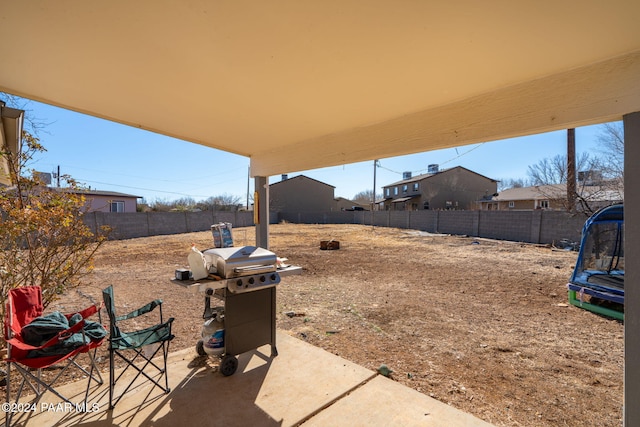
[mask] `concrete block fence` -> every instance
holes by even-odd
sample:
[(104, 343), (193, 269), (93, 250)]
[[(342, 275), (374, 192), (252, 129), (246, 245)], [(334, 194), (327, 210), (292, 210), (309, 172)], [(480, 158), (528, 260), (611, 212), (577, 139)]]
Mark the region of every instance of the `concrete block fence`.
[[(586, 218), (584, 214), (572, 215), (564, 212), (540, 210), (526, 211), (446, 211), (422, 210), (420, 211), (361, 211), (270, 213), (270, 223), (286, 222), (306, 224), (357, 224), (420, 230), (428, 232), (479, 237), (542, 244), (553, 244), (565, 239), (571, 242), (580, 242), (581, 230)], [(236, 228), (254, 225), (252, 212), (220, 212), (204, 211), (198, 212), (106, 213), (102, 212), (93, 212), (85, 215), (85, 221), (94, 231), (104, 224), (113, 228), (111, 239), (124, 239), (157, 235), (176, 234), (210, 230), (211, 225), (220, 222), (230, 222)]]
[(419, 230), (434, 233), (461, 235), (542, 244), (552, 244), (565, 239), (571, 242), (579, 242), (583, 225), (587, 217), (583, 214), (569, 214), (565, 212), (540, 210), (516, 211), (449, 211), (422, 210), (418, 211), (377, 211), (371, 212), (353, 211), (321, 213), (279, 213), (278, 220), (296, 223), (319, 224), (358, 224)]

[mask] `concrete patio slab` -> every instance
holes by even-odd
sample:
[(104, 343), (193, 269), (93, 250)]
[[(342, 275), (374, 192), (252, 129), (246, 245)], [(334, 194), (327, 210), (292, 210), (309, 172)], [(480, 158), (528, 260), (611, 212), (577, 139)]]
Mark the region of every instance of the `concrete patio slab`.
[[(61, 404), (59, 399), (49, 393), (44, 394), (31, 410), (15, 414), (12, 425), (33, 427), (52, 426), (171, 426), (182, 425), (205, 426), (353, 426), (417, 425), (450, 426), (488, 426), (489, 424), (371, 371), (279, 331), (277, 337), (278, 357), (270, 358), (270, 345), (240, 355), (238, 369), (234, 375), (225, 378), (218, 370), (218, 359), (197, 355), (194, 348), (171, 353), (168, 367), (171, 392), (167, 394), (145, 382), (141, 382), (128, 392), (112, 411), (108, 411), (108, 397), (107, 374), (103, 374), (105, 385), (91, 388), (88, 407), (83, 412)], [(62, 391), (80, 401), (85, 391), (85, 384), (80, 382), (61, 387)]]
[(307, 427), (334, 426), (332, 427), (405, 426), (456, 427), (489, 427), (490, 425), (470, 415), (441, 402), (402, 385), (388, 378), (378, 375), (350, 394), (311, 418), (301, 426)]

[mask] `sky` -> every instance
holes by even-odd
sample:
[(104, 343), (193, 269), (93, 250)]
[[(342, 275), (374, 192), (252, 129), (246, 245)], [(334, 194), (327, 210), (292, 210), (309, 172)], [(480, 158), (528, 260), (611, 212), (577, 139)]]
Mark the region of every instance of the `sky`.
[[(56, 172), (73, 177), (78, 182), (95, 190), (113, 191), (142, 197), (146, 203), (171, 201), (187, 197), (199, 201), (215, 196), (230, 195), (238, 197), (242, 205), (246, 204), (248, 194), (253, 194), (253, 178), (249, 179), (249, 158), (222, 151), (33, 101), (24, 107), (28, 116), (47, 125), (37, 134), (46, 151), (36, 157), (29, 167), (40, 172)], [(438, 164), (441, 169), (461, 166), (493, 179), (500, 180), (527, 178), (527, 168), (543, 159), (566, 154), (567, 131), (554, 132), (471, 145), (379, 160), (376, 170), (376, 193), (381, 195), (383, 186), (402, 180), (403, 171), (411, 172), (413, 176), (426, 172), (429, 165)], [(334, 196), (351, 199), (359, 192), (372, 190), (374, 178), (374, 160), (306, 171), (289, 171), (288, 178), (302, 174), (335, 187)], [(576, 153), (588, 152), (593, 155), (598, 155), (597, 136), (602, 133), (601, 125), (576, 128)], [(282, 178), (278, 176), (269, 177), (269, 183), (278, 182)]]

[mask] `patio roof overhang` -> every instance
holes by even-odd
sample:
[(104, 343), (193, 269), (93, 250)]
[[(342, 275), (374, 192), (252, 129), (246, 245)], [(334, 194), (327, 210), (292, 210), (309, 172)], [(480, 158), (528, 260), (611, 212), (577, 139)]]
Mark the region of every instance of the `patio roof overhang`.
[(390, 201), (392, 202), (390, 203), (400, 203), (405, 202), (414, 198), (419, 197), (419, 195), (413, 195), (411, 196), (398, 198)]
[(88, 2), (79, 0), (3, 2), (0, 13), (1, 90), (43, 102), (252, 158), (251, 176), (267, 176), (500, 139), (620, 119), (623, 114), (640, 109), (640, 25), (640, 3), (624, 0), (556, 1), (546, 6), (538, 1), (447, 1), (301, 2), (278, 0), (273, 2), (181, 0)]

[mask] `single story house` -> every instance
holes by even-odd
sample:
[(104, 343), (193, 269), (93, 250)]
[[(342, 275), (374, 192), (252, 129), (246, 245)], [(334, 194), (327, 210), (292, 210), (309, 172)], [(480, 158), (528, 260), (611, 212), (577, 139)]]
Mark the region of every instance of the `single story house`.
[[(478, 201), (481, 210), (531, 210), (535, 209), (558, 210), (567, 210), (567, 184), (551, 184), (507, 189), (490, 198)], [(593, 212), (601, 207), (623, 202), (623, 189), (613, 185), (578, 185), (576, 189), (577, 193), (576, 209), (584, 211), (587, 207)]]
[(334, 210), (339, 211), (367, 211), (371, 209), (371, 205), (370, 204), (356, 202), (352, 200), (341, 197), (337, 197), (335, 200), (335, 205), (336, 205)]
[(127, 213), (137, 211), (137, 199), (141, 198), (141, 196), (109, 191), (103, 191), (86, 189), (78, 192), (86, 197), (88, 211)]

